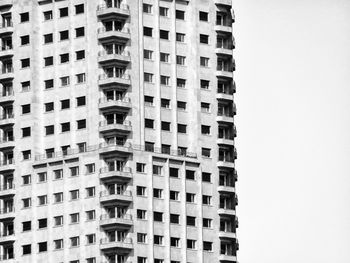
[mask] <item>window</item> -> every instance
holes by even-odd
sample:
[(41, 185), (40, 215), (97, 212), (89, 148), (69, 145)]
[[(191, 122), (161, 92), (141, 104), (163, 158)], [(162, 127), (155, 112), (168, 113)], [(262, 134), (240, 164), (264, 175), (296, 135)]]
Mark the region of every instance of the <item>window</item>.
[(196, 224), (195, 225), (196, 218), (191, 216), (187, 216), (186, 218), (187, 226), (195, 226)]
[(83, 143), (79, 143), (77, 144), (79, 152), (79, 153), (84, 152), (86, 152), (86, 142), (81, 142)]
[(80, 5), (75, 5), (75, 13), (76, 15), (84, 13), (84, 4), (78, 4)]
[(203, 242), (203, 250), (206, 251), (213, 251), (212, 248), (212, 242), (204, 241)]
[(76, 99), (77, 103), (77, 107), (86, 105), (86, 97), (84, 96), (80, 96), (82, 97), (77, 97)]
[(158, 176), (162, 175), (162, 166), (157, 165), (153, 165), (153, 175), (158, 175)]
[(47, 203), (47, 195), (41, 195), (43, 196), (38, 196), (38, 203), (39, 207), (41, 205), (46, 205)]
[(210, 126), (205, 125), (201, 125), (201, 131), (202, 135), (210, 135)]
[(163, 259), (159, 259), (155, 258), (154, 261), (154, 263), (164, 263), (164, 260)]
[(155, 223), (156, 222), (163, 222), (163, 213), (159, 212), (154, 212), (153, 215)]
[(211, 83), (207, 80), (200, 80), (200, 85), (201, 89), (205, 89), (208, 90), (209, 88), (209, 84)]
[(25, 255), (31, 254), (31, 244), (27, 244), (29, 245), (23, 245), (22, 248), (22, 254)]
[(146, 218), (146, 210), (137, 209), (137, 219), (141, 219), (145, 220)]
[(41, 229), (43, 228), (47, 228), (47, 218), (42, 218), (44, 219), (39, 219), (38, 222), (38, 228)]
[(212, 228), (212, 219), (204, 218), (203, 219), (203, 227), (206, 228)]
[(154, 244), (159, 245), (163, 245), (163, 236), (158, 235), (154, 235)]
[(160, 40), (161, 39), (169, 40), (169, 31), (164, 30), (160, 30), (160, 34), (159, 32), (160, 36)]
[(170, 223), (175, 224), (179, 224), (179, 220), (180, 216), (177, 214), (170, 214)]
[(180, 10), (176, 10), (176, 19), (183, 20), (185, 19), (185, 11)]
[(146, 196), (146, 187), (141, 186), (137, 186), (137, 195), (140, 196)]
[(199, 20), (202, 21), (208, 21), (208, 13), (207, 12), (199, 11)]
[(191, 193), (186, 193), (186, 202), (190, 203), (194, 203), (195, 201), (195, 194)]
[(30, 81), (24, 81), (26, 82), (21, 82), (22, 90), (22, 92), (26, 92), (30, 90)]
[(166, 144), (162, 144), (161, 147), (161, 153), (166, 154), (170, 154), (171, 150), (171, 146)]
[(22, 230), (23, 232), (28, 231), (32, 230), (31, 229), (31, 221), (24, 221), (26, 222), (22, 222)]
[(53, 34), (51, 33), (49, 34), (45, 34), (44, 37), (44, 44), (52, 43), (53, 41)]
[(210, 113), (210, 103), (201, 102), (201, 111), (205, 113)]
[(79, 50), (81, 51), (76, 51), (76, 60), (80, 60), (85, 59), (85, 50)]
[(64, 178), (63, 177), (63, 170), (61, 169), (57, 169), (59, 170), (55, 170), (53, 171), (54, 175), (54, 179), (56, 180)]
[(160, 52), (160, 61), (162, 62), (169, 63), (169, 60), (170, 54), (166, 53)]
[(160, 189), (154, 188), (153, 191), (153, 197), (156, 198), (162, 199), (163, 197), (163, 193), (162, 189)]
[(26, 128), (22, 128), (22, 137), (30, 137), (31, 135), (31, 127), (24, 127)]
[(24, 35), (26, 36), (22, 36), (20, 37), (21, 41), (21, 45), (28, 45), (30, 42), (30, 36), (28, 35)]
[(49, 158), (53, 158), (54, 156), (54, 148), (47, 148), (46, 150), (45, 148), (46, 157)]
[(21, 13), (20, 16), (20, 22), (22, 23), (30, 21), (29, 20), (29, 12), (24, 12), (26, 13)]
[(177, 55), (176, 57), (177, 65), (185, 65), (186, 59), (186, 57), (185, 56), (181, 56)]
[(45, 133), (46, 135), (50, 135), (54, 134), (54, 125), (48, 125), (50, 126), (45, 126)]
[(25, 175), (21, 177), (23, 178), (22, 179), (23, 185), (27, 185), (31, 184), (31, 175)]
[(181, 124), (177, 124), (177, 127), (178, 133), (186, 133), (187, 129), (187, 125)]
[(27, 208), (31, 207), (31, 198), (24, 198), (23, 200), (22, 198), (23, 208)]
[(27, 68), (30, 67), (30, 59), (28, 58), (24, 59), (21, 59), (21, 66), (22, 70), (23, 68)]
[(78, 120), (77, 123), (77, 129), (85, 129), (86, 127), (86, 120), (84, 119), (82, 120)]
[(69, 53), (64, 53), (66, 54), (61, 54), (60, 57), (60, 63), (65, 63), (69, 62)]
[(153, 129), (154, 127), (154, 120), (150, 119), (145, 119), (145, 128), (149, 128)]
[(144, 76), (144, 81), (149, 83), (153, 83), (153, 74), (149, 73), (146, 73), (145, 71)]
[(208, 148), (202, 148), (202, 157), (205, 157), (210, 158), (210, 151), (212, 151)]
[(145, 142), (145, 151), (152, 152), (154, 152), (154, 142)]
[(180, 247), (180, 238), (171, 237), (170, 240), (170, 246), (173, 247)]
[(45, 80), (44, 83), (45, 89), (50, 89), (54, 87), (54, 80), (52, 79), (48, 79), (50, 80)]
[(200, 34), (200, 43), (205, 44), (209, 44), (209, 36), (208, 35)]
[(70, 77), (69, 76), (65, 76), (60, 78), (61, 86), (62, 87), (68, 86), (70, 83)]
[(41, 252), (46, 252), (47, 250), (47, 242), (42, 242), (38, 243), (38, 250), (39, 254)]
[(152, 60), (153, 58), (153, 51), (144, 49), (144, 59), (147, 59)]
[(159, 15), (164, 17), (168, 17), (169, 15), (169, 9), (165, 7), (159, 7)]
[(211, 196), (205, 195), (202, 196), (202, 201), (204, 205), (211, 205)]
[(31, 109), (31, 105), (30, 104), (26, 104), (21, 106), (22, 108), (22, 114), (26, 114), (30, 113)]
[(145, 4), (144, 2), (143, 7), (143, 12), (146, 13), (151, 14), (152, 12), (152, 5), (148, 4)]
[(76, 74), (76, 82), (77, 84), (84, 83), (85, 83), (86, 79), (85, 73), (79, 73), (81, 74)]
[(144, 96), (144, 102), (145, 106), (154, 106), (154, 97), (150, 96)]
[(87, 221), (91, 220), (95, 220), (96, 216), (95, 210), (88, 210), (90, 211), (86, 211), (86, 219)]
[(186, 179), (189, 180), (195, 180), (195, 171), (191, 170), (186, 170)]
[(63, 192), (58, 192), (60, 193), (54, 193), (54, 201), (55, 203), (59, 203), (63, 202)]
[(64, 17), (68, 16), (69, 14), (68, 7), (63, 7), (65, 8), (60, 8), (59, 10), (59, 14), (61, 18)]
[(96, 263), (96, 258), (94, 257), (92, 258), (88, 258), (86, 259), (86, 263)]
[(55, 250), (62, 249), (63, 249), (63, 239), (58, 239), (60, 240), (54, 240), (54, 248)]
[(136, 163), (136, 171), (141, 173), (145, 173), (145, 169), (146, 165), (145, 163)]
[(185, 79), (177, 78), (177, 87), (180, 88), (185, 88), (186, 86), (186, 80)]
[(81, 28), (76, 28), (75, 30), (76, 38), (81, 37), (83, 37), (85, 35), (85, 31), (84, 27), (79, 27)]
[(170, 131), (170, 122), (168, 122), (162, 121), (161, 124), (161, 130), (166, 131)]
[(186, 104), (188, 103), (181, 101), (177, 101), (177, 109), (180, 110), (186, 110)]
[(43, 12), (44, 20), (44, 21), (51, 20), (53, 19), (53, 15), (52, 10), (48, 11)]
[(179, 42), (185, 42), (185, 34), (181, 33), (176, 33), (176, 41)]
[(75, 200), (79, 199), (79, 190), (74, 190), (70, 191), (70, 200)]
[(90, 174), (95, 173), (95, 163), (90, 163), (92, 164), (87, 164), (85, 165), (86, 169), (86, 174)]
[(205, 67), (209, 67), (209, 58), (205, 57), (200, 57), (200, 66)]
[(94, 197), (95, 195), (95, 187), (90, 187), (86, 188), (86, 197)]
[(146, 243), (146, 239), (147, 235), (144, 233), (137, 233), (137, 242), (140, 243)]
[(59, 33), (60, 37), (60, 41), (67, 40), (69, 39), (69, 31), (67, 30), (63, 30), (65, 31), (60, 31)]
[(48, 181), (47, 180), (47, 173), (45, 172), (40, 172), (42, 173), (38, 173), (38, 181), (39, 183), (44, 182)]
[(145, 257), (137, 257), (137, 263), (147, 263), (147, 258)]
[(79, 167), (77, 166), (75, 167), (70, 167), (70, 176), (72, 177), (80, 175), (79, 174)]
[(179, 192), (177, 191), (170, 191), (170, 200), (177, 201), (179, 201)]
[(64, 123), (61, 123), (61, 130), (62, 134), (64, 132), (70, 131), (70, 123), (68, 122)]
[(170, 78), (169, 76), (165, 76), (161, 75), (160, 78), (160, 84), (162, 85), (169, 86), (170, 84)]
[(55, 216), (54, 219), (54, 226), (62, 226), (63, 224), (63, 216)]
[(196, 247), (196, 241), (195, 240), (187, 239), (187, 248), (190, 249), (195, 249)]
[(153, 33), (153, 31), (152, 33), (153, 29), (149, 27), (143, 27), (144, 36), (147, 36), (152, 37)]
[(94, 244), (96, 242), (96, 238), (95, 234), (90, 234), (86, 235), (86, 241), (87, 245)]
[(161, 107), (164, 108), (170, 109), (170, 100), (168, 99), (161, 99)]
[(170, 167), (169, 170), (169, 175), (170, 177), (174, 177), (178, 178), (179, 176), (179, 170), (178, 168), (174, 168)]
[(72, 213), (74, 214), (70, 214), (70, 222), (73, 223), (78, 223), (79, 221), (79, 213)]
[(80, 243), (79, 237), (78, 236), (76, 237), (71, 237), (70, 240), (71, 247), (78, 247)]
[(59, 101), (61, 102), (61, 109), (64, 110), (62, 109), (66, 109), (70, 108), (70, 100), (68, 99), (64, 100)]

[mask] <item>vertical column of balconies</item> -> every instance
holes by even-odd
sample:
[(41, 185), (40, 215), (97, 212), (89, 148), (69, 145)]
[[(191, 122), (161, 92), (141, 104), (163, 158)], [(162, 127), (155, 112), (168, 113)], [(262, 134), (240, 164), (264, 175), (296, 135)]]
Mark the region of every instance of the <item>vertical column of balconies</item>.
[(233, 51), (235, 44), (232, 32), (232, 24), (234, 20), (232, 8), (232, 4), (230, 0), (215, 0), (216, 6), (216, 22), (215, 29), (217, 37), (216, 49), (215, 50), (217, 57), (217, 67), (216, 71), (217, 79), (217, 110), (218, 136), (217, 140), (219, 156), (217, 165), (219, 170), (219, 185), (218, 189), (220, 202), (219, 203), (220, 229), (219, 233), (220, 243), (220, 254), (219, 258), (220, 262), (237, 262), (236, 255), (238, 248), (238, 244), (236, 236), (236, 229), (238, 226), (238, 221), (236, 215), (237, 196), (235, 192), (235, 183), (237, 179), (237, 175), (234, 162), (237, 156), (236, 150), (234, 144), (234, 138), (236, 135), (236, 131), (233, 118), (236, 113), (236, 108), (233, 99), (233, 95), (235, 91), (235, 86), (233, 78), (233, 72), (235, 69), (235, 64), (233, 56)]
[(0, 4), (0, 8), (4, 9), (8, 9), (8, 12), (3, 12), (0, 18), (0, 62), (1, 66), (0, 77), (0, 247), (0, 260), (10, 260), (14, 258), (13, 244), (15, 240), (14, 235), (14, 216), (15, 218), (14, 203), (15, 187), (13, 182), (14, 180), (14, 169), (13, 152), (14, 148), (13, 127), (14, 123), (13, 106), (14, 101), (13, 82), (14, 75), (13, 66), (13, 54), (14, 56), (12, 40), (13, 29), (11, 9), (12, 7), (12, 0), (10, 1), (2, 1)]
[(100, 116), (99, 129), (101, 140), (99, 151), (101, 161), (100, 178), (102, 189), (100, 193), (100, 201), (102, 210), (100, 221), (100, 226), (103, 232), (103, 236), (100, 242), (100, 248), (106, 263), (126, 263), (133, 248), (130, 230), (133, 224), (133, 219), (129, 210), (133, 200), (132, 194), (129, 190), (132, 179), (131, 168), (127, 165), (132, 153), (132, 148), (130, 143), (131, 125), (128, 116), (131, 109), (131, 103), (128, 93), (131, 83), (129, 74), (131, 58), (127, 47), (130, 42), (130, 34), (128, 26), (130, 19), (129, 7), (120, 0), (106, 0), (98, 6), (97, 13), (100, 25), (98, 32), (99, 49), (98, 54), (98, 61), (101, 72), (98, 79), (100, 92), (99, 104)]

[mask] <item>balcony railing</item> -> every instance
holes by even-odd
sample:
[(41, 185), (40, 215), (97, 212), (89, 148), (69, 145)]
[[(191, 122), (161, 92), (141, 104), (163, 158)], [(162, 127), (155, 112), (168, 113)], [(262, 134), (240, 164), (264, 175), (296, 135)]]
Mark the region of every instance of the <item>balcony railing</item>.
[(131, 126), (131, 122), (128, 120), (120, 121), (118, 120), (110, 121), (104, 120), (106, 121), (101, 121), (99, 124), (100, 127), (104, 127), (109, 125), (113, 125), (117, 124), (126, 126), (130, 127)]
[(14, 137), (3, 137), (5, 138), (0, 138), (0, 144), (3, 143), (13, 142), (14, 141)]
[(15, 212), (15, 208), (13, 207), (6, 207), (8, 208), (4, 208), (0, 209), (0, 214), (6, 214)]
[(113, 140), (115, 141), (104, 142), (100, 144), (100, 148), (106, 148), (110, 146), (118, 146), (127, 148), (131, 148), (131, 143), (127, 142), (126, 142), (123, 140)]
[(2, 75), (3, 74), (13, 73), (14, 71), (13, 67), (12, 66), (10, 67), (3, 67), (1, 71)]
[(115, 78), (119, 78), (127, 80), (130, 80), (130, 75), (128, 74), (123, 73), (125, 74), (115, 74), (111, 75), (107, 74), (100, 74), (99, 76), (99, 80), (103, 80)]
[(103, 50), (98, 52), (98, 56), (101, 57), (101, 56), (114, 55), (129, 56), (130, 56), (130, 52), (125, 50), (121, 51), (113, 51), (112, 49), (110, 50)]
[(218, 64), (217, 67), (217, 71), (233, 72), (235, 67), (234, 68), (234, 64)]
[(98, 34), (100, 34), (108, 32), (117, 32), (129, 34), (130, 33), (130, 29), (125, 27), (121, 28), (108, 29), (104, 27), (100, 27), (102, 28), (98, 28)]
[(5, 46), (1, 46), (1, 51), (6, 51), (14, 49), (13, 48), (13, 46), (12, 45), (9, 45)]
[(12, 96), (14, 96), (14, 91), (12, 90), (10, 91), (4, 91), (1, 93), (0, 94), (0, 98)]
[(234, 46), (233, 42), (217, 42), (216, 44), (216, 48), (227, 49), (231, 50), (231, 48), (232, 50)]
[(131, 168), (129, 167), (124, 167), (120, 168), (114, 167), (113, 168), (107, 167), (103, 167), (101, 168), (100, 169), (100, 173), (116, 172), (122, 172), (131, 173)]
[(15, 163), (13, 157), (12, 159), (4, 160), (0, 160), (0, 167), (14, 164)]
[(114, 101), (114, 102), (127, 103), (127, 104), (131, 102), (130, 98), (126, 97), (120, 97), (112, 98), (104, 97), (99, 99), (99, 103), (104, 103)]
[(127, 190), (117, 190), (114, 192), (108, 191), (110, 190), (105, 190), (100, 193), (100, 197), (104, 197), (118, 195), (125, 196), (129, 197), (132, 196), (132, 192)]
[(0, 187), (0, 191), (13, 190), (15, 189), (15, 185), (13, 184), (6, 184), (1, 186)]
[(100, 217), (101, 220), (116, 219), (132, 220), (132, 215), (128, 214), (120, 215), (118, 216), (116, 213), (115, 215), (109, 214), (102, 214)]
[(105, 244), (117, 242), (127, 244), (132, 244), (132, 239), (130, 238), (119, 239), (107, 238), (102, 238), (100, 241), (101, 244)]
[(5, 28), (13, 27), (13, 22), (12, 21), (8, 21), (4, 23), (0, 23), (0, 29)]
[(125, 4), (119, 3), (117, 2), (115, 6), (113, 3), (102, 4), (97, 7), (97, 11), (102, 11), (108, 8), (116, 8), (128, 11), (129, 10), (129, 6)]

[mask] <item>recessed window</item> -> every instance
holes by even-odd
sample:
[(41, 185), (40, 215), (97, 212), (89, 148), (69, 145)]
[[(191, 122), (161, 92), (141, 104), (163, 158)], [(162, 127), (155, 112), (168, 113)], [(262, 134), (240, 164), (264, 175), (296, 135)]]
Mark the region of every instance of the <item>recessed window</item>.
[(169, 176), (172, 177), (178, 178), (179, 176), (179, 169), (177, 168), (170, 167), (169, 170)]
[(76, 60), (80, 60), (85, 59), (85, 50), (78, 50), (80, 51), (76, 51)]
[(43, 12), (44, 21), (52, 20), (53, 18), (53, 14), (52, 10), (47, 11)]
[(161, 153), (166, 154), (170, 154), (171, 150), (171, 146), (166, 144), (162, 144), (161, 147)]
[(78, 108), (80, 106), (82, 106), (86, 105), (86, 97), (84, 96), (80, 96), (82, 97), (77, 97), (76, 99)]
[(146, 241), (147, 235), (144, 233), (137, 233), (137, 242), (140, 243), (146, 243)]
[(141, 219), (145, 220), (146, 218), (146, 210), (137, 209), (137, 219)]
[(170, 246), (173, 247), (180, 247), (180, 238), (171, 237), (170, 240)]
[(63, 30), (65, 31), (61, 31), (59, 32), (60, 38), (61, 41), (66, 40), (70, 39), (69, 38), (69, 31), (67, 30)]
[(210, 113), (210, 103), (201, 102), (201, 111), (205, 113)]
[(85, 129), (86, 127), (86, 119), (82, 119), (84, 120), (78, 120), (77, 123), (77, 129)]
[(162, 62), (169, 63), (170, 54), (168, 53), (166, 53), (160, 52), (160, 61)]
[(70, 200), (75, 200), (79, 199), (79, 190), (74, 190), (70, 191)]
[(61, 18), (64, 17), (68, 16), (69, 14), (69, 12), (68, 7), (63, 7), (65, 8), (60, 8), (59, 10), (59, 14)]
[(22, 198), (23, 208), (27, 208), (31, 207), (31, 198), (24, 198), (23, 200)]
[(158, 235), (154, 235), (154, 244), (159, 245), (163, 245), (163, 236)]
[(179, 192), (177, 191), (170, 191), (170, 200), (177, 201), (179, 201)]
[(87, 221), (91, 220), (95, 220), (96, 218), (96, 214), (95, 210), (88, 210), (90, 211), (86, 211), (86, 220), (89, 220)]
[(90, 245), (95, 243), (96, 241), (96, 235), (94, 234), (89, 234), (87, 235), (86, 236), (86, 241), (87, 245)]
[(210, 158), (211, 154), (211, 150), (208, 148), (202, 148), (202, 157), (205, 157)]
[(41, 205), (46, 205), (47, 203), (47, 195), (41, 195), (43, 196), (38, 196), (38, 203), (39, 207)]
[(209, 67), (209, 58), (205, 57), (200, 57), (200, 66), (205, 67)]
[(70, 131), (70, 122), (64, 122), (66, 123), (61, 123), (61, 132), (66, 132)]
[(202, 21), (208, 21), (208, 13), (203, 11), (199, 11), (199, 20)]
[(156, 198), (162, 199), (163, 197), (163, 191), (162, 189), (154, 188), (153, 191), (153, 197)]
[(47, 218), (42, 218), (44, 219), (39, 219), (38, 222), (38, 228), (41, 229), (43, 228), (47, 228)]
[(79, 213), (72, 213), (74, 214), (70, 214), (70, 222), (73, 223), (78, 223), (79, 221)]
[(53, 56), (49, 56), (51, 57), (45, 57), (44, 60), (44, 65), (47, 66), (52, 66), (53, 64)]
[(144, 76), (144, 82), (153, 83), (153, 74), (149, 73), (146, 73), (145, 71)]
[(178, 133), (186, 133), (187, 131), (187, 125), (183, 124), (179, 124), (177, 125)]
[(69, 76), (65, 76), (60, 78), (61, 86), (62, 87), (68, 86), (70, 83), (70, 77)]
[(21, 59), (21, 66), (22, 70), (23, 68), (27, 68), (30, 67), (30, 59), (28, 58), (24, 59)]
[(206, 228), (212, 228), (212, 219), (207, 218), (203, 218), (203, 227)]
[(75, 5), (75, 13), (76, 15), (84, 13), (84, 4), (78, 4), (80, 5)]
[(90, 187), (86, 188), (86, 197), (94, 197), (95, 195), (95, 187)]
[(149, 142), (145, 141), (145, 151), (152, 152), (154, 152), (154, 142)]
[(187, 239), (187, 248), (190, 249), (195, 249), (196, 247), (196, 241), (195, 240)]
[(212, 242), (204, 241), (203, 242), (203, 250), (206, 251), (210, 251), (208, 252), (213, 251), (212, 244)]
[(176, 33), (176, 41), (179, 42), (185, 42), (185, 34), (181, 33)]
[(186, 219), (187, 225), (190, 226), (195, 226), (196, 224), (196, 218), (191, 216), (187, 216)]
[(200, 43), (205, 44), (209, 44), (209, 36), (208, 35), (200, 34)]
[(185, 11), (180, 10), (176, 10), (176, 19), (183, 20), (185, 19)]
[(44, 83), (45, 89), (50, 89), (54, 87), (54, 80), (52, 79), (48, 79), (50, 80), (45, 80)]
[(22, 254), (25, 255), (31, 254), (31, 244), (27, 244), (29, 245), (23, 245), (22, 248)]
[(195, 180), (195, 171), (191, 170), (186, 170), (186, 179), (189, 180)]
[(27, 151), (22, 151), (23, 160), (29, 160), (31, 157), (31, 150), (25, 150)]
[(211, 196), (205, 195), (203, 195), (202, 198), (202, 203), (205, 205), (211, 205)]
[(146, 170), (146, 164), (144, 163), (136, 163), (136, 171), (141, 173), (145, 173), (146, 172), (145, 168)]
[(23, 176), (22, 177), (22, 181), (23, 185), (27, 185), (31, 184), (31, 175), (25, 175)]
[(31, 136), (31, 127), (24, 127), (26, 128), (22, 128), (22, 137), (27, 137)]
[(85, 73), (80, 73), (82, 74), (76, 74), (76, 80), (77, 84), (85, 83), (86, 79)]
[(79, 167), (77, 166), (73, 167), (70, 167), (70, 176), (72, 177), (80, 175), (79, 174)]
[(172, 123), (163, 121), (161, 123), (161, 130), (166, 131), (170, 131), (170, 124)]
[(56, 250), (63, 249), (63, 243), (64, 245), (63, 240), (64, 239), (60, 239), (58, 240), (54, 240), (54, 249)]
[(177, 79), (177, 87), (180, 88), (185, 88), (186, 86), (186, 79), (178, 78)]
[(169, 31), (164, 30), (160, 30), (160, 39), (170, 40), (169, 39)]
[(22, 23), (30, 21), (29, 20), (29, 12), (24, 12), (26, 13), (21, 13), (20, 16), (20, 22)]
[(61, 107), (62, 111), (64, 109), (69, 109), (70, 107), (70, 100), (68, 99), (64, 100), (59, 101), (61, 102)]
[(168, 17), (169, 15), (169, 8), (163, 7), (159, 7), (159, 15), (164, 17)]
[(145, 49), (144, 50), (144, 59), (147, 59), (152, 60), (153, 58), (153, 51)]
[(177, 101), (177, 109), (180, 110), (186, 110), (186, 107), (187, 103), (182, 101)]
[(24, 81), (26, 82), (21, 82), (22, 90), (22, 92), (26, 92), (30, 90), (30, 81)]
[(203, 89), (208, 90), (209, 88), (209, 84), (211, 83), (207, 80), (200, 80), (200, 85), (201, 89)]
[(186, 63), (186, 57), (185, 56), (181, 56), (177, 55), (176, 58), (177, 65), (185, 65)]
[(145, 257), (137, 257), (137, 263), (147, 263), (147, 258)]
[(160, 78), (160, 84), (162, 85), (169, 86), (170, 84), (170, 77), (168, 76), (161, 75)]
[(201, 131), (202, 135), (210, 135), (210, 126), (205, 125), (201, 125)]
[(145, 106), (154, 106), (154, 97), (150, 96), (144, 96), (144, 102)]
[(83, 37), (85, 35), (85, 31), (84, 27), (79, 27), (81, 28), (76, 28), (75, 30), (76, 38), (81, 37)]
[(153, 175), (156, 175), (161, 176), (162, 174), (162, 166), (157, 165), (153, 165), (152, 169), (153, 173)]
[(194, 203), (195, 201), (195, 194), (193, 193), (186, 193), (186, 202), (190, 203)]
[(47, 250), (47, 242), (42, 242), (38, 243), (38, 250), (39, 254), (41, 252), (46, 252)]
[(51, 33), (49, 34), (45, 34), (44, 37), (44, 44), (52, 43), (53, 41), (53, 34)]
[(90, 174), (95, 173), (95, 163), (89, 163), (91, 164), (87, 164), (85, 165), (86, 169), (86, 174)]
[(28, 45), (30, 42), (30, 36), (28, 35), (24, 35), (26, 36), (22, 36), (20, 37), (21, 41), (21, 45)]
[(152, 37), (153, 33), (153, 29), (149, 27), (145, 27), (143, 28), (144, 36), (147, 36)]
[(45, 126), (45, 133), (46, 135), (50, 135), (54, 134), (54, 125), (48, 125), (50, 126)]
[(61, 192), (57, 193), (54, 193), (54, 201), (55, 203), (59, 203), (63, 202), (63, 193)]
[(80, 240), (79, 236), (75, 237), (71, 237), (70, 239), (70, 243), (71, 247), (78, 247), (80, 244)]
[(45, 103), (45, 112), (49, 112), (54, 110), (54, 102), (47, 102), (49, 103)]
[(153, 215), (155, 223), (156, 222), (163, 222), (163, 213), (159, 212), (154, 212)]
[(179, 222), (180, 216), (177, 214), (170, 214), (170, 223), (175, 224), (179, 224)]
[(32, 230), (31, 229), (31, 221), (24, 221), (26, 222), (22, 222), (22, 230), (23, 232), (28, 231)]
[(146, 13), (151, 14), (152, 12), (152, 5), (148, 4), (145, 4), (144, 2), (143, 7), (143, 12)]
[(63, 224), (63, 216), (55, 216), (54, 219), (54, 226), (62, 226)]
[(27, 114), (31, 112), (31, 104), (26, 104), (21, 106), (22, 108), (22, 114)]
[(69, 53), (64, 53), (66, 54), (61, 54), (60, 57), (60, 63), (65, 63), (69, 62)]

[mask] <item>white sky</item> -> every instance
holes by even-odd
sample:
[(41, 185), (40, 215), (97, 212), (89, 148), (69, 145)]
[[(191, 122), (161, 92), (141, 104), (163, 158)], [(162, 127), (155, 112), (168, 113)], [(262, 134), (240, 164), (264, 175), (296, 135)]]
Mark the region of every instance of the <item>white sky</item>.
[(233, 0), (235, 5), (236, 22), (235, 26), (236, 46), (235, 54), (237, 69), (235, 76), (237, 85), (236, 101), (238, 112), (236, 119), (238, 134), (236, 144), (238, 151), (237, 169), (239, 178), (237, 186), (239, 200), (238, 213), (240, 224), (238, 234), (240, 249), (238, 257), (240, 263), (350, 263), (350, 0)]

